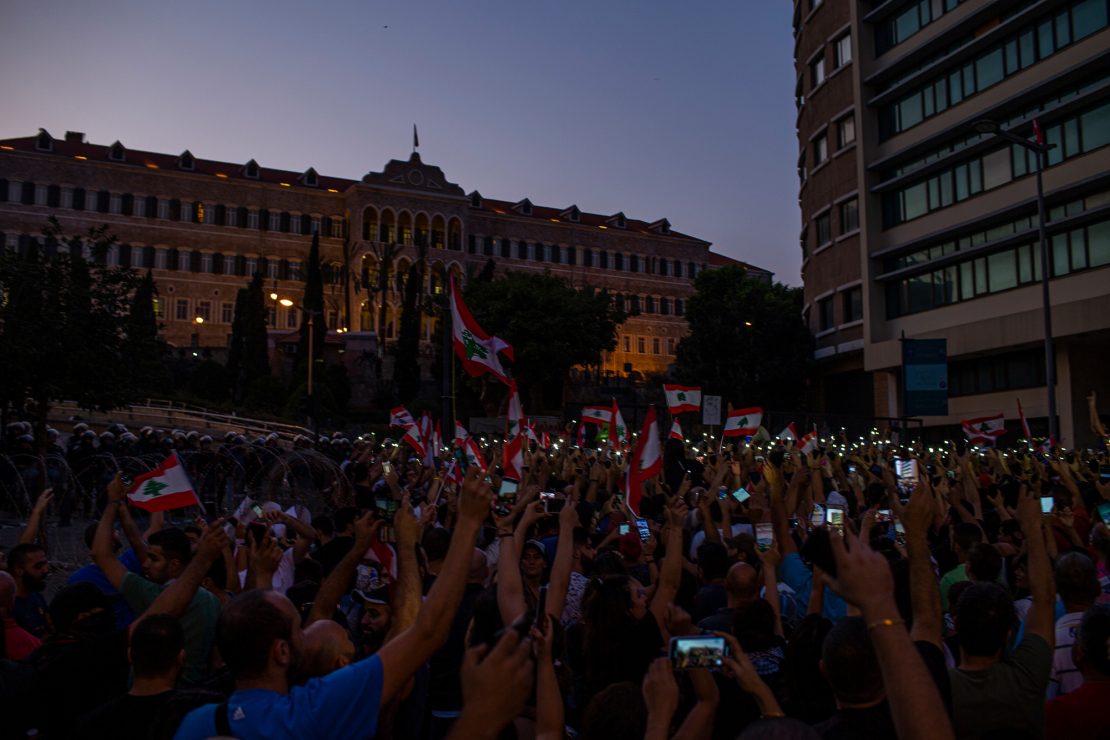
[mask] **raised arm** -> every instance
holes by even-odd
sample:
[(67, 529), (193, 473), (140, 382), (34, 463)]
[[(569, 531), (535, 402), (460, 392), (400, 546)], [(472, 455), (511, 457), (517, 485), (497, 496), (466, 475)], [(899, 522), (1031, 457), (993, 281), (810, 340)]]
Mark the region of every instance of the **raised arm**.
[(489, 486), (483, 481), (484, 473), (472, 465), (460, 492), (458, 523), (453, 533), (444, 565), (419, 613), (413, 626), (382, 647), (378, 654), (383, 666), (382, 704), (389, 701), (405, 683), (431, 656), (445, 642), (464, 589), (472, 552), (482, 523), (489, 514), (492, 498)]
[(521, 554), (528, 530), (543, 514), (543, 504), (537, 501), (526, 508), (512, 536), (501, 538), (501, 549), (498, 562), (497, 601), (503, 624), (508, 625), (513, 623), (526, 612), (524, 589), (519, 565)]
[[(787, 512), (782, 495), (783, 488), (781, 471), (773, 465), (768, 464), (764, 466), (764, 479), (769, 479), (771, 512), (775, 539), (778, 545), (780, 554), (784, 556), (798, 551), (790, 532)], [(797, 478), (803, 474), (797, 471), (793, 477)]]
[(306, 627), (316, 621), (331, 618), (344, 593), (349, 589), (357, 567), (380, 530), (383, 521), (372, 521), (372, 514), (368, 511), (354, 522), (355, 543), (322, 583), (306, 621)]
[(843, 538), (834, 533), (829, 535), (837, 565), (837, 577), (832, 579), (832, 586), (845, 600), (859, 608), (867, 626), (876, 654), (898, 737), (912, 740), (942, 740), (955, 737), (941, 695), (900, 618), (893, 596), (894, 582), (890, 566), (882, 555), (872, 550), (864, 540), (849, 532)]
[[(119, 508), (119, 518), (123, 532), (135, 555), (140, 563), (145, 560), (147, 548), (145, 539), (138, 527), (129, 509), (126, 505), (126, 499), (124, 499), (124, 505)], [(158, 512), (158, 515), (164, 518), (164, 512)]]
[(26, 526), (19, 537), (18, 544), (27, 544), (35, 542), (40, 532), (46, 509), (53, 496), (53, 488), (46, 488), (40, 494), (34, 504)]
[(915, 641), (927, 641), (941, 648), (943, 620), (938, 582), (931, 566), (928, 535), (933, 518), (933, 497), (928, 479), (923, 478), (920, 485), (913, 493), (907, 505), (901, 509), (900, 513), (906, 534), (906, 546), (909, 563), (910, 592), (913, 621), (910, 637)]
[(662, 631), (666, 636), (666, 615), (667, 609), (677, 593), (681, 577), (683, 556), (682, 547), (682, 524), (685, 518), (687, 508), (682, 500), (676, 499), (667, 508), (667, 528), (665, 533), (666, 551), (660, 570), (659, 583), (650, 603), (650, 610), (655, 617)]
[(123, 481), (118, 473), (107, 486), (107, 502), (95, 533), (91, 553), (93, 561), (101, 570), (115, 589), (120, 590), (126, 570), (114, 554), (112, 532), (120, 508), (125, 505), (123, 498)]
[(579, 522), (577, 512), (577, 496), (572, 495), (566, 502), (559, 514), (559, 531), (555, 557), (552, 565), (548, 587), (547, 604), (547, 612), (556, 618), (560, 618), (563, 612), (569, 587), (570, 575), (573, 563), (574, 549), (573, 533)]
[(565, 719), (564, 702), (555, 669), (553, 655), (554, 629), (553, 625), (555, 618), (548, 613), (542, 616), (543, 633), (534, 626), (531, 634), (536, 664), (536, 721), (535, 736), (536, 740), (561, 740), (565, 735)]
[(413, 624), (420, 609), (422, 597), (422, 589), (416, 553), (420, 535), (420, 525), (410, 504), (408, 493), (406, 494), (395, 516), (394, 522), (397, 538), (398, 581), (393, 600), (393, 619), (387, 641), (402, 632)]
[(1043, 518), (1038, 499), (1024, 485), (1020, 488), (1017, 515), (1026, 539), (1029, 586), (1032, 598), (1032, 604), (1025, 621), (1025, 635), (1036, 634), (1047, 642), (1050, 648), (1054, 647), (1055, 629), (1055, 588), (1052, 568), (1046, 549), (1043, 528)]
[(212, 565), (221, 555), (229, 540), (222, 526), (222, 520), (218, 520), (203, 531), (194, 555), (180, 576), (161, 592), (144, 614), (154, 614), (165, 613), (180, 618), (189, 606), (202, 582), (207, 575)]

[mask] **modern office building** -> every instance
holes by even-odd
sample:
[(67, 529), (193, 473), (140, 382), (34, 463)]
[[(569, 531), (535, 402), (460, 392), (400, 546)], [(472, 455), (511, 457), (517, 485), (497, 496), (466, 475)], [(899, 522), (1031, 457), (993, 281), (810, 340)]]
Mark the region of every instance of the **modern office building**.
[(1091, 389), (1110, 399), (1110, 378), (1101, 366), (1110, 355), (1110, 153), (1110, 10), (1107, 0), (882, 0), (855, 2), (797, 0), (794, 7), (803, 264), (807, 320), (817, 339), (816, 357), (822, 374), (820, 399), (826, 411), (880, 417), (902, 416), (901, 338), (946, 338), (949, 363), (949, 415), (923, 418), (926, 426), (952, 430), (963, 419), (1004, 411), (1016, 430), (1019, 397), (1037, 435), (1048, 431), (1035, 153), (974, 124), (988, 120), (1022, 139), (1035, 140), (1034, 120), (1051, 148), (1044, 173), (1058, 425), (1065, 446), (1088, 443), (1086, 395)]
[[(403, 281), (413, 260), (424, 254), (428, 264), (426, 291), (443, 292), (449, 270), (464, 280), (493, 260), (497, 270), (547, 271), (581, 287), (605, 288), (633, 314), (620, 330), (616, 350), (605, 356), (603, 371), (614, 374), (663, 372), (674, 359), (675, 345), (688, 331), (683, 311), (697, 273), (731, 259), (710, 253), (708, 242), (673, 230), (665, 217), (647, 222), (616, 214), (591, 214), (572, 204), (549, 208), (522, 198), (514, 202), (489, 199), (449, 181), (439, 168), (424, 163), (416, 152), (358, 180), (328, 177), (309, 167), (303, 173), (264, 168), (252, 159), (240, 164), (203, 160), (186, 150), (179, 155), (129, 150), (118, 141), (108, 146), (92, 144), (76, 131), (57, 139), (43, 130), (36, 136), (0, 140), (0, 242), (19, 250), (38, 236), (49, 215), (57, 216), (67, 234), (81, 235), (92, 225), (107, 224), (120, 243), (106, 258), (110, 263), (152, 270), (159, 289), (159, 309), (167, 341), (176, 346), (221, 347), (229, 340), (236, 291), (257, 271), (265, 277), (268, 289), (297, 301), (303, 286), (300, 271), (313, 233), (320, 233), (325, 272), (328, 329), (353, 337), (370, 331), (387, 344), (397, 335)], [(298, 328), (299, 311), (274, 304), (269, 315), (274, 343)], [(428, 317), (422, 328), (429, 359), (434, 317)], [(389, 258), (390, 271), (384, 292), (380, 288), (379, 265)], [(747, 265), (753, 277), (770, 280), (770, 273)]]

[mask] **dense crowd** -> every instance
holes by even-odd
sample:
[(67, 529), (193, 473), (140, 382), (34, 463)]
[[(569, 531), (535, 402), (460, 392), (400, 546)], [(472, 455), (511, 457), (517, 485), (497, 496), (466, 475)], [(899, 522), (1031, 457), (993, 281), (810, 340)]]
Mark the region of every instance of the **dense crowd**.
[[(118, 427), (101, 434), (78, 426), (66, 446), (51, 438), (66, 466), (14, 465), (5, 484), (36, 492), (27, 527), (0, 563), (2, 737), (210, 738), (644, 738), (1110, 738), (1110, 464), (1103, 449), (928, 447), (828, 439), (807, 455), (788, 442), (693, 445), (667, 440), (662, 471), (635, 493), (626, 487), (627, 450), (558, 444), (526, 450), (521, 481), (503, 479), (501, 445), (487, 447), (488, 467), (449, 447), (421, 458), (389, 439), (222, 439)], [(147, 514), (128, 505), (128, 479), (168, 452), (178, 452), (193, 476), (205, 509)], [(43, 596), (51, 564), (41, 533), (48, 515), (65, 524), (85, 518), (89, 559), (48, 602)], [(32, 439), (15, 427), (6, 441), (10, 459), (31, 458)]]

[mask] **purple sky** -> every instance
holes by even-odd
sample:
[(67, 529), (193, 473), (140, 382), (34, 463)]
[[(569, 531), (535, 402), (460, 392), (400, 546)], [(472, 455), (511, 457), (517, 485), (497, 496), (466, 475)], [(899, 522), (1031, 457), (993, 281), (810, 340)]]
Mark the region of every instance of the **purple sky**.
[(516, 0), (197, 1), (185, 4), (114, 0), (17, 0), (6, 7), (0, 29), (1, 138), (30, 135), (42, 126), (59, 138), (66, 129), (84, 131), (92, 142), (174, 153), (188, 148), (198, 157), (244, 162), (252, 157), (263, 165), (356, 178), (410, 152), (412, 123), (419, 125), (422, 156), (465, 189), (496, 198), (614, 213), (649, 221), (666, 216), (676, 229), (713, 242), (715, 250), (774, 271), (779, 281), (800, 285), (790, 3), (776, 1), (568, 0), (544, 3)]

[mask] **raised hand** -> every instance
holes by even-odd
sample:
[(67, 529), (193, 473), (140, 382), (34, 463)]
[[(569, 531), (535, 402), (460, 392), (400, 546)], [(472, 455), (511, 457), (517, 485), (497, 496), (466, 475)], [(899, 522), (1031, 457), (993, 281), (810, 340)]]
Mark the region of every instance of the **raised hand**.
[(37, 498), (33, 507), (32, 513), (42, 514), (49, 504), (53, 497), (53, 488), (45, 488)]
[(230, 544), (230, 540), (223, 526), (225, 519), (217, 519), (211, 524), (205, 527), (197, 543), (195, 556), (213, 562), (221, 556), (223, 552)]
[(460, 491), (458, 502), (459, 519), (475, 525), (480, 525), (490, 513), (493, 495), (490, 485), (485, 481), (483, 471), (479, 470), (477, 466), (472, 466), (468, 469), (466, 477)]
[(410, 503), (409, 493), (403, 495), (394, 519), (394, 526), (399, 544), (408, 545), (414, 545), (420, 540), (421, 526)]
[[(457, 728), (461, 731), (452, 733), (451, 737), (496, 737), (500, 730), (518, 715), (529, 695), (533, 684), (534, 673), (528, 641), (522, 640), (514, 629), (507, 629), (491, 650), (486, 644), (469, 649), (464, 656), (461, 668), (461, 682), (463, 697), (463, 710)], [(462, 731), (466, 727), (473, 731)]]

